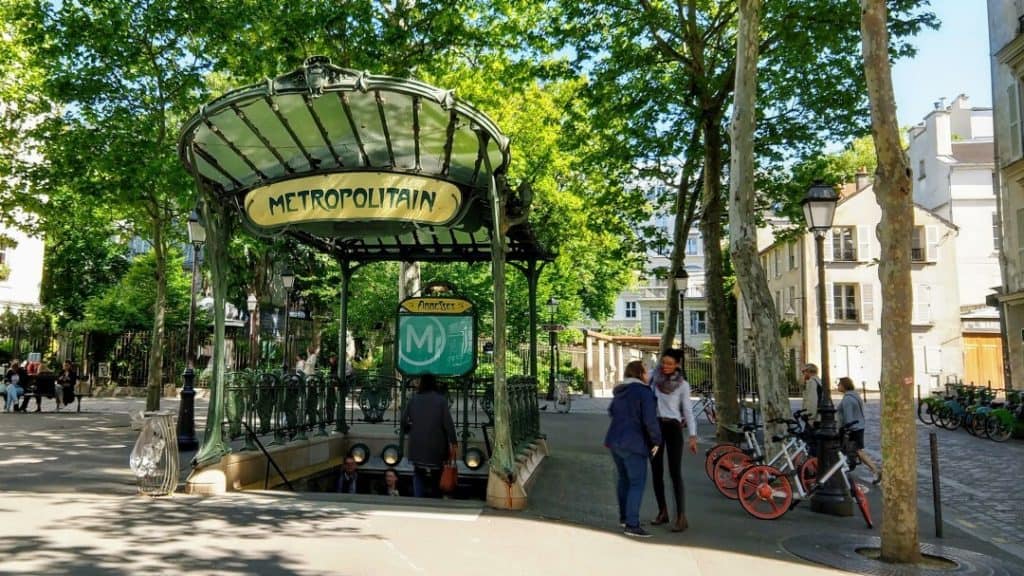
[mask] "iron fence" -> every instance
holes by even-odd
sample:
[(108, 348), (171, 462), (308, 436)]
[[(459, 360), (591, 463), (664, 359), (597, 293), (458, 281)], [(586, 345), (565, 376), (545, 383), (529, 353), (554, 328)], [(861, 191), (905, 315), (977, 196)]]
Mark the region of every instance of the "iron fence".
[[(272, 435), (275, 444), (327, 435), (329, 431), (348, 433), (355, 426), (384, 435), (393, 435), (402, 447), (405, 434), (401, 425), (402, 412), (414, 391), (413, 379), (403, 380), (374, 371), (356, 372), (342, 379), (324, 370), (308, 376), (277, 371), (242, 370), (228, 373), (224, 425), (227, 437), (233, 440), (244, 439), (244, 450), (256, 450), (253, 435), (244, 433), (246, 426), (257, 435)], [(438, 378), (439, 388), (447, 398), (463, 451), (473, 442), (483, 442), (490, 453), (490, 437), (487, 430), (494, 427), (494, 400), (493, 383), (489, 378), (469, 376), (458, 378)], [(523, 448), (540, 434), (539, 410), (536, 379), (518, 376), (508, 379), (512, 440), (516, 448)]]

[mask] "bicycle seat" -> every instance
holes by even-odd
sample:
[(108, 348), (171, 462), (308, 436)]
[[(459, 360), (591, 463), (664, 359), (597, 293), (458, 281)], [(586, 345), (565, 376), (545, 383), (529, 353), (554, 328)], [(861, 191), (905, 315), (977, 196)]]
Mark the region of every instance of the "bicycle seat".
[(843, 424), (840, 428), (840, 430), (848, 430), (854, 425), (858, 424), (860, 420), (856, 420)]
[(777, 435), (773, 435), (771, 438), (772, 441), (777, 443), (782, 442), (789, 438), (788, 436)]
[(745, 432), (753, 431), (761, 428), (763, 426), (756, 424), (743, 424), (742, 427), (742, 431)]
[(993, 409), (1000, 408), (1004, 406), (1005, 406), (1005, 402), (990, 402), (989, 407)]

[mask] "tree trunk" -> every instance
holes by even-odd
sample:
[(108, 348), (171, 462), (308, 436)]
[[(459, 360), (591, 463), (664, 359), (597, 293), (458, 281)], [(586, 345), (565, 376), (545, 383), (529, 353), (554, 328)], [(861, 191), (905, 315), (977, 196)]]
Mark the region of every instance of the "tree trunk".
[[(701, 131), (700, 126), (694, 126), (677, 190), (672, 251), (670, 258), (670, 275), (684, 268), (686, 243), (690, 229), (695, 219), (696, 207), (701, 194), (699, 184), (691, 181), (701, 159), (697, 154)], [(677, 327), (681, 324), (678, 319), (682, 313), (679, 294), (670, 278), (668, 285), (666, 305), (666, 323), (660, 340), (660, 350), (666, 350), (672, 346)], [(686, 330), (686, 319), (682, 318), (682, 330)]]
[(881, 334), (881, 359), (883, 486), (883, 524), (881, 532), (881, 559), (886, 562), (915, 563), (920, 560), (918, 533), (917, 500), (916, 442), (905, 440), (917, 438), (914, 419), (913, 376), (914, 372), (911, 327), (912, 302), (909, 239), (914, 225), (910, 166), (900, 142), (889, 59), (886, 2), (882, 0), (861, 0), (862, 13), (861, 24), (864, 67), (870, 105), (872, 130), (877, 159), (874, 190), (882, 213), (878, 231), (881, 248), (878, 274), (882, 289)]
[(779, 334), (777, 311), (758, 255), (755, 198), (755, 176), (754, 135), (756, 122), (757, 65), (759, 54), (759, 32), (762, 0), (739, 0), (739, 27), (737, 35), (737, 61), (731, 135), (729, 225), (730, 250), (738, 283), (749, 311), (758, 311), (750, 314), (760, 402), (763, 420), (766, 424), (765, 443), (770, 455), (776, 450), (770, 438), (774, 434), (784, 434), (785, 424), (771, 424), (773, 420), (789, 418), (790, 414), (783, 355)]
[(165, 240), (163, 232), (163, 222), (155, 218), (152, 222), (153, 230), (153, 241), (155, 260), (155, 284), (156, 290), (154, 306), (154, 318), (148, 357), (148, 375), (146, 405), (146, 411), (154, 411), (159, 410), (162, 393), (162, 372), (167, 292), (167, 264)]
[(717, 407), (717, 437), (721, 440), (727, 440), (733, 435), (726, 427), (738, 424), (739, 412), (736, 388), (736, 375), (730, 340), (729, 315), (726, 306), (727, 300), (722, 281), (724, 268), (721, 250), (723, 209), (721, 192), (722, 152), (721, 117), (719, 113), (705, 113), (701, 120), (705, 146), (703, 193), (703, 211), (701, 222), (705, 262), (707, 313), (711, 340), (714, 351), (714, 396)]

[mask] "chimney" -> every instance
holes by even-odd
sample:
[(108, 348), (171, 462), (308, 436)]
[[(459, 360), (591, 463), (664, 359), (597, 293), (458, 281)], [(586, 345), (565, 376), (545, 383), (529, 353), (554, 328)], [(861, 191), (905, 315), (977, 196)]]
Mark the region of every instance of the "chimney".
[(869, 186), (872, 182), (871, 176), (867, 172), (865, 167), (860, 167), (855, 175), (855, 183), (856, 185), (855, 190), (859, 192)]

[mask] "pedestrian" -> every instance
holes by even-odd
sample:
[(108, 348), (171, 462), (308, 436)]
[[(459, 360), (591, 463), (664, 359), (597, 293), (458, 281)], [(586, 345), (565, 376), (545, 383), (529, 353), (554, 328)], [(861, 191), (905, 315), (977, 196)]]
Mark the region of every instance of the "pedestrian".
[(681, 470), (681, 460), (683, 449), (683, 426), (687, 428), (689, 452), (697, 454), (697, 430), (691, 402), (690, 387), (686, 379), (683, 363), (683, 349), (668, 349), (662, 354), (659, 368), (651, 375), (650, 382), (657, 399), (657, 412), (662, 441), (659, 451), (651, 459), (654, 489), (659, 511), (652, 524), (659, 525), (669, 522), (664, 480), (665, 458), (667, 454), (669, 475), (672, 483), (675, 502), (675, 519), (670, 529), (674, 532), (683, 532), (689, 527), (685, 512), (685, 490)]
[(308, 349), (308, 355), (305, 364), (304, 370), (306, 374), (314, 374), (317, 367), (318, 357), (318, 348), (314, 346), (310, 346)]
[(654, 393), (647, 383), (647, 371), (642, 361), (636, 360), (627, 364), (624, 373), (624, 380), (613, 389), (613, 399), (608, 409), (611, 420), (604, 443), (611, 453), (617, 472), (617, 497), (620, 525), (627, 536), (646, 538), (651, 536), (640, 525), (640, 509), (647, 476), (648, 458), (656, 455), (662, 440), (657, 418), (657, 403)]
[(75, 399), (75, 388), (77, 381), (77, 373), (71, 361), (64, 360), (61, 373), (57, 376), (57, 382), (60, 386), (60, 390), (58, 398), (60, 403), (66, 407), (73, 403)]
[(19, 359), (13, 359), (4, 377), (6, 385), (6, 391), (5, 412), (18, 411), (17, 401), (23, 394), (28, 381), (28, 376), (26, 370), (22, 367)]
[(446, 461), (455, 459), (457, 448), (456, 431), (447, 400), (444, 395), (439, 392), (435, 376), (430, 374), (419, 377), (417, 393), (411, 397), (402, 414), (402, 429), (408, 436), (408, 451), (409, 459), (414, 468), (413, 489), (415, 497), (440, 497), (440, 480), (443, 466)]
[(851, 378), (844, 376), (839, 379), (838, 388), (843, 395), (836, 412), (840, 427), (849, 423), (848, 440), (855, 449), (857, 458), (867, 466), (874, 475), (873, 484), (880, 484), (882, 475), (881, 471), (873, 460), (866, 454), (864, 437), (865, 425), (865, 413), (863, 401), (855, 390), (855, 384)]
[(342, 470), (337, 485), (337, 492), (347, 494), (357, 494), (359, 491), (359, 477), (357, 464), (352, 456), (346, 456), (344, 460)]
[(804, 385), (801, 408), (807, 416), (809, 422), (816, 421), (819, 402), (822, 392), (822, 383), (818, 375), (818, 368), (814, 363), (809, 363), (804, 365), (801, 372), (804, 381)]
[(384, 485), (382, 491), (383, 495), (390, 496), (401, 496), (398, 486), (398, 479), (399, 479), (396, 469), (388, 467), (384, 473)]

